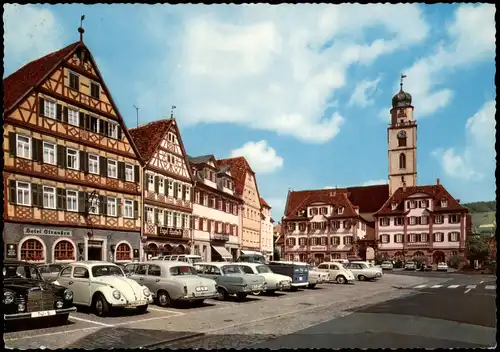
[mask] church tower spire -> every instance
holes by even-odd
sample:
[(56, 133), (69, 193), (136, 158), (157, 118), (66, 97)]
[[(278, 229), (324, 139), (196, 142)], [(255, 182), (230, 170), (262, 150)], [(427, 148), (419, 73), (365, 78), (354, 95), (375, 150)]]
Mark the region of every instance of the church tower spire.
[(417, 185), (417, 161), (416, 157), (417, 143), (417, 124), (413, 116), (413, 112), (412, 99), (411, 95), (403, 90), (403, 79), (407, 77), (401, 73), (400, 91), (392, 98), (391, 121), (388, 127), (388, 147), (389, 181), (389, 191), (391, 196), (398, 189), (403, 186), (410, 187)]

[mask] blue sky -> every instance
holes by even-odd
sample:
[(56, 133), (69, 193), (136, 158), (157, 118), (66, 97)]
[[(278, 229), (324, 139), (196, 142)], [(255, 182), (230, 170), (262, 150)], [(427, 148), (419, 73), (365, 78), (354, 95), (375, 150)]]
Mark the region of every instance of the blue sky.
[(259, 192), (273, 208), (273, 217), (278, 220), (282, 215), (288, 189), (311, 189), (387, 182), (387, 129), (391, 97), (397, 92), (400, 72), (406, 73), (405, 90), (412, 94), (418, 126), (418, 184), (434, 184), (438, 176), (448, 190), (463, 202), (495, 199), (495, 193), (495, 118), (495, 44), (494, 5), (447, 4), (431, 5), (307, 5), (216, 5), (212, 6), (132, 5), (4, 5), (5, 37), (5, 75), (10, 74), (25, 63), (78, 40), (77, 28), (82, 14), (86, 15), (84, 43), (90, 48), (128, 126), (133, 128), (136, 123), (134, 104), (140, 107), (140, 124), (168, 116), (172, 105), (177, 106), (176, 115), (187, 151), (191, 155), (213, 154), (218, 158), (244, 154), (257, 172)]

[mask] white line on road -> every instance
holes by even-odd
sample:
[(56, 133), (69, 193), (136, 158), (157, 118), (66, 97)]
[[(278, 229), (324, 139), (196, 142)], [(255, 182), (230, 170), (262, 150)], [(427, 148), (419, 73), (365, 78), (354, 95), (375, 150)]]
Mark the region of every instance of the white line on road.
[(72, 316), (70, 316), (69, 319), (85, 322), (94, 324), (107, 327), (112, 327), (115, 325), (103, 323), (95, 321), (94, 321), (87, 319), (80, 318)]
[(461, 285), (451, 285), (449, 286), (447, 287), (449, 288), (457, 288)]
[(431, 288), (439, 288), (443, 286), (441, 285), (433, 285), (435, 286), (431, 286)]
[(179, 313), (176, 315), (172, 315), (157, 317), (143, 319), (132, 321), (131, 321), (120, 323), (115, 324), (115, 326), (119, 326), (131, 324), (139, 323), (156, 320), (162, 319), (166, 319), (178, 316), (184, 315), (184, 313)]
[(148, 307), (148, 310), (160, 312), (173, 313), (179, 315), (183, 315), (186, 313), (171, 310), (165, 309), (154, 308)]
[(476, 285), (470, 285), (466, 286), (466, 289), (474, 289), (478, 286)]
[(469, 289), (468, 289), (463, 293), (465, 294), (471, 291), (470, 287)]
[(424, 288), (427, 286), (425, 285), (418, 285), (413, 288), (417, 289)]
[(489, 290), (493, 290), (496, 289), (496, 285), (487, 285), (486, 284), (485, 289)]
[(31, 338), (37, 338), (42, 337), (55, 335), (72, 333), (73, 332), (77, 332), (95, 329), (101, 329), (101, 327), (88, 327), (86, 328), (82, 328), (78, 329), (68, 330), (61, 331), (50, 333), (35, 335), (28, 335), (20, 337), (12, 338), (4, 338), (4, 341), (13, 341)]

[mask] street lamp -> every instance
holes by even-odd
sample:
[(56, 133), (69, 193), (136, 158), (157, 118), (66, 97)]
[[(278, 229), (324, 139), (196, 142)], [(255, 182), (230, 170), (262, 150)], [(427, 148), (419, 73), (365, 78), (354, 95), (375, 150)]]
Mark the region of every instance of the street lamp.
[(88, 231), (89, 230), (87, 234), (89, 238), (93, 237), (93, 226), (92, 222), (89, 217), (90, 213), (95, 213), (98, 197), (99, 197), (96, 191), (97, 190), (93, 190), (88, 196), (85, 202), (85, 208), (83, 214), (87, 227)]

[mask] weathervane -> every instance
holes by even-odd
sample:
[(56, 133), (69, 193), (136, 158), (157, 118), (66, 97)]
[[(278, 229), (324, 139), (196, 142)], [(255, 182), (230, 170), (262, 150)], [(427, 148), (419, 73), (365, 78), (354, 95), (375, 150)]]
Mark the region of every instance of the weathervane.
[(401, 74), (400, 88), (401, 92), (403, 90), (402, 86), (403, 88), (403, 79), (407, 77), (407, 76), (402, 73)]
[(176, 106), (172, 106), (171, 108), (170, 117), (172, 120), (174, 117), (174, 109), (176, 109)]
[(80, 34), (80, 41), (83, 42), (83, 34), (85, 31), (83, 28), (83, 20), (85, 19), (85, 15), (82, 15), (81, 17), (81, 21), (79, 29), (78, 27), (78, 31)]

